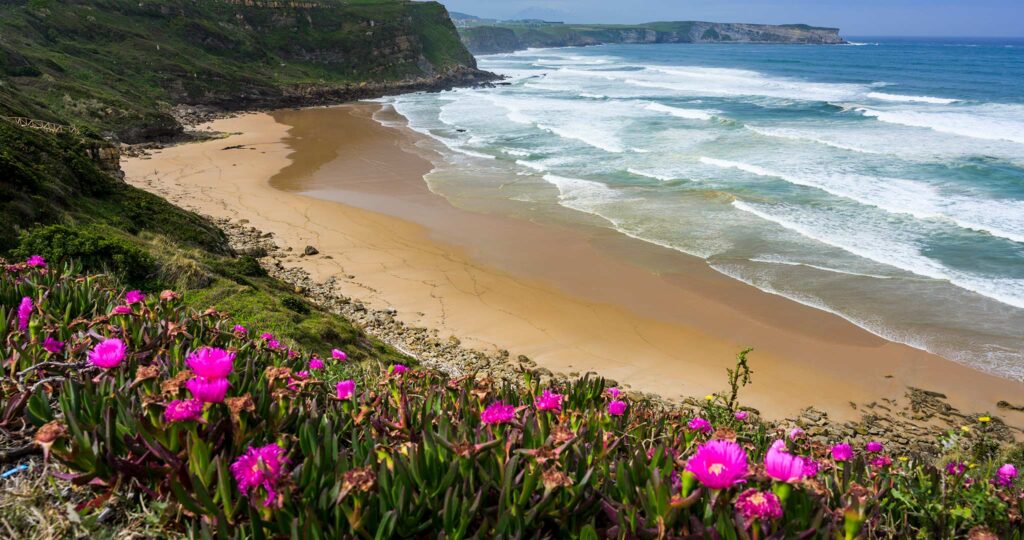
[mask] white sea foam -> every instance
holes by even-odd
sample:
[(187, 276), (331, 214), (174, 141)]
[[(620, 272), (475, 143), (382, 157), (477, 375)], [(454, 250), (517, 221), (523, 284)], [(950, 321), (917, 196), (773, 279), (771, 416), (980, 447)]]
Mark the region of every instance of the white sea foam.
[(865, 95), (870, 98), (883, 101), (920, 103), (943, 104), (951, 104), (960, 101), (956, 99), (925, 96), (903, 95), (878, 92), (870, 92)]
[(675, 179), (675, 176), (662, 172), (632, 168), (628, 168), (627, 171), (631, 174), (642, 176), (663, 181), (671, 181)]
[(860, 147), (832, 140), (812, 134), (804, 133), (794, 130), (782, 128), (771, 128), (758, 126), (744, 125), (745, 128), (755, 133), (765, 136), (783, 138), (792, 140), (812, 142), (839, 149), (844, 150), (868, 154), (878, 154), (882, 152), (874, 150)]
[(559, 127), (537, 123), (537, 127), (543, 130), (548, 131), (565, 139), (570, 139), (579, 141), (599, 149), (612, 153), (621, 153), (626, 150), (615, 137), (588, 129), (584, 126)]
[(803, 262), (791, 261), (775, 257), (756, 257), (749, 259), (752, 262), (811, 268), (831, 273), (878, 279), (893, 279), (893, 276), (887, 276), (883, 275), (858, 272), (836, 268), (817, 265)]
[(774, 223), (807, 238), (832, 246), (861, 257), (932, 279), (947, 281), (956, 286), (1014, 307), (1024, 308), (1024, 280), (1020, 279), (981, 276), (948, 268), (935, 260), (922, 254), (911, 238), (899, 238), (907, 234), (891, 230), (881, 231), (871, 224), (859, 223), (854, 227), (842, 224), (833, 216), (821, 216), (789, 206), (775, 206), (784, 212), (773, 212), (770, 206), (736, 200), (731, 203), (735, 208)]
[(712, 112), (696, 109), (687, 109), (665, 105), (658, 103), (648, 103), (644, 108), (649, 111), (662, 113), (666, 113), (675, 117), (694, 120), (711, 120), (713, 116)]
[(939, 132), (978, 139), (1003, 140), (1024, 144), (1024, 111), (1017, 107), (1012, 111), (1018, 114), (1017, 118), (987, 114), (993, 107), (988, 107), (985, 111), (979, 108), (963, 111), (952, 109), (945, 112), (929, 112), (906, 109), (888, 109), (884, 110), (862, 107), (855, 109), (864, 115), (888, 123), (931, 129)]

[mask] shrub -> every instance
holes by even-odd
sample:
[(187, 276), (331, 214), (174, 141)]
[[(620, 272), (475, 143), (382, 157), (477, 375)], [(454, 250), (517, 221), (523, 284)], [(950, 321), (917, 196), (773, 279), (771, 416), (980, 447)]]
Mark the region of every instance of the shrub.
[(119, 236), (116, 232), (100, 226), (73, 227), (65, 225), (51, 225), (31, 230), (23, 235), (14, 254), (26, 257), (30, 254), (40, 254), (48, 260), (58, 262), (76, 260), (87, 270), (96, 272), (108, 270), (129, 285), (136, 287), (145, 287), (156, 271), (155, 261), (143, 249)]
[(284, 307), (300, 314), (308, 314), (310, 310), (306, 302), (299, 298), (291, 296), (284, 297), (281, 302)]
[[(220, 312), (186, 310), (172, 293), (137, 300), (103, 277), (80, 277), (71, 268), (42, 270), (21, 264), (0, 275), (0, 356), (10, 359), (2, 375), (5, 419), (22, 414), (37, 428), (36, 442), (71, 472), (58, 477), (96, 493), (82, 509), (98, 511), (110, 497), (156, 499), (165, 528), (189, 536), (359, 538), (423, 537), (694, 538), (953, 538), (986, 530), (1002, 538), (1021, 539), (1024, 503), (1015, 470), (994, 460), (940, 469), (920, 457), (892, 455), (880, 446), (831, 448), (737, 415), (728, 398), (712, 398), (696, 410), (668, 409), (606, 387), (605, 380), (587, 377), (544, 387), (527, 371), (518, 387), (471, 375), (454, 379), (436, 371), (367, 361), (312, 360), (257, 329), (242, 331)], [(741, 354), (734, 374), (748, 372)], [(733, 376), (734, 390), (747, 377)]]

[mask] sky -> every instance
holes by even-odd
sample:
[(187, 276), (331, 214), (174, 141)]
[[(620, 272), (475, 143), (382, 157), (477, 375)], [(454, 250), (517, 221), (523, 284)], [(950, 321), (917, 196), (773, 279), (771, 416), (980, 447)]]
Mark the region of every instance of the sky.
[(695, 20), (776, 24), (789, 23), (803, 23), (820, 26), (839, 27), (844, 36), (927, 36), (1024, 37), (1024, 0), (438, 0), (452, 10), (489, 18), (539, 18), (569, 22), (634, 23), (664, 20)]

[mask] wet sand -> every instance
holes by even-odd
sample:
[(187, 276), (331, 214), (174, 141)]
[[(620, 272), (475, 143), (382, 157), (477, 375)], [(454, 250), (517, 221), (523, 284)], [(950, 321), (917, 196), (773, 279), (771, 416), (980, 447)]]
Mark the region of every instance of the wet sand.
[[(371, 118), (378, 105), (358, 104), (341, 107), (247, 115), (211, 123), (214, 130), (236, 133), (228, 138), (167, 148), (147, 159), (131, 158), (122, 162), (129, 182), (209, 215), (247, 220), (297, 254), (290, 261), (321, 281), (335, 275), (344, 293), (378, 308), (394, 308), (404, 323), (438, 329), (470, 346), (507, 349), (513, 355), (525, 354), (547, 369), (568, 373), (594, 371), (637, 389), (669, 397), (700, 396), (726, 387), (725, 371), (739, 350), (750, 346), (754, 384), (741, 392), (741, 400), (771, 417), (784, 417), (810, 404), (827, 411), (834, 420), (861, 416), (849, 403), (867, 403), (887, 398), (902, 402), (908, 385), (946, 393), (951, 404), (966, 411), (994, 412), (1012, 425), (1024, 425), (1024, 414), (995, 409), (998, 400), (1020, 401), (1024, 384), (985, 374), (929, 353), (879, 338), (839, 317), (764, 292), (713, 271), (703, 260), (636, 240), (601, 226), (555, 224), (462, 210), (430, 191), (421, 177), (433, 168), (421, 137), (407, 129), (383, 127)], [(320, 255), (298, 258), (306, 244), (318, 248)]]

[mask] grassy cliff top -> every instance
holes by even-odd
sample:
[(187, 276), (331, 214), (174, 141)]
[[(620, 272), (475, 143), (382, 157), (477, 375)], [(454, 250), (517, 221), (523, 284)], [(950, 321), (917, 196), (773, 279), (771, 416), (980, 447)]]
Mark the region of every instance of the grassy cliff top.
[(314, 2), (261, 2), (169, 0), (140, 2), (136, 0), (14, 1), (0, 2), (0, 115), (22, 116), (75, 123), (105, 133), (123, 134), (141, 125), (158, 135), (175, 125), (166, 112), (171, 104), (216, 104), (259, 96), (273, 96), (298, 85), (344, 85), (434, 76), (459, 67), (476, 67), (473, 58), (462, 45), (444, 7), (435, 2), (318, 0)]

